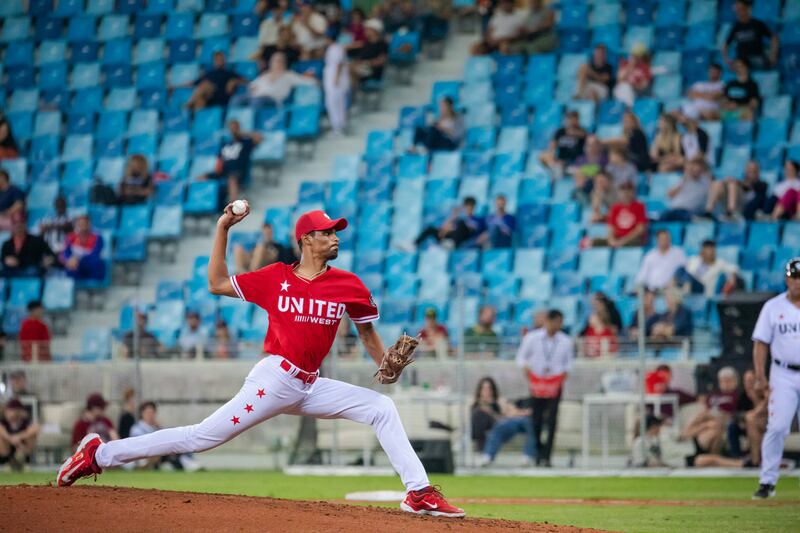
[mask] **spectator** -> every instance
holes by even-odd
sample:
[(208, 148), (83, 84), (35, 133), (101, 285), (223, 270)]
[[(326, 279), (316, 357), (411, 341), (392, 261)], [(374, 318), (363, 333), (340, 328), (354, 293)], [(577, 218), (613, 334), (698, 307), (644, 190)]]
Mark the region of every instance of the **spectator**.
[(684, 166), (684, 161), (682, 153), (681, 136), (677, 128), (677, 120), (671, 115), (663, 113), (659, 119), (656, 135), (650, 147), (650, 158), (653, 162), (654, 170), (661, 172), (672, 172), (680, 169)]
[(631, 452), (630, 466), (637, 468), (654, 467), (664, 467), (669, 466), (663, 461), (659, 435), (663, 421), (654, 415), (646, 415), (646, 432), (644, 436), (639, 436), (634, 439)]
[(597, 44), (594, 48), (589, 62), (580, 66), (578, 73), (578, 84), (575, 98), (582, 99), (592, 99), (595, 103), (607, 99), (613, 89), (614, 84), (613, 67), (608, 63), (607, 54), (607, 47), (603, 44)]
[(514, 0), (498, 0), (497, 5), (492, 14), (481, 41), (472, 46), (472, 55), (483, 55), (495, 52), (509, 53), (509, 48), (513, 40), (525, 30), (528, 19), (526, 11), (515, 9)]
[(301, 74), (288, 69), (286, 54), (278, 51), (271, 55), (268, 69), (263, 72), (247, 85), (247, 93), (233, 98), (234, 105), (248, 105), (256, 107), (275, 106), (282, 106), (295, 87), (302, 85), (318, 85), (317, 80), (310, 74)]
[(682, 438), (693, 440), (698, 454), (708, 453), (713, 454), (720, 454), (725, 441), (725, 429), (733, 416), (738, 400), (738, 374), (733, 367), (728, 366), (720, 369), (717, 374), (718, 390), (706, 395), (702, 395), (700, 399), (704, 402), (705, 406), (692, 420), (681, 433)]
[(556, 131), (553, 138), (550, 142), (546, 151), (540, 155), (540, 161), (559, 176), (562, 174), (565, 167), (571, 165), (583, 152), (584, 146), (587, 136), (587, 132), (580, 124), (579, 115), (577, 111), (573, 110), (566, 111), (564, 125)]
[[(647, 324), (650, 319), (656, 315), (655, 304), (656, 293), (647, 289), (644, 293), (642, 300), (642, 305), (644, 313), (645, 325), (645, 336), (647, 336)], [(628, 336), (632, 339), (637, 339), (640, 332), (639, 323), (638, 308), (633, 314), (630, 326), (628, 329)]]
[(486, 244), (490, 248), (511, 248), (513, 236), (516, 226), (516, 219), (514, 215), (509, 214), (506, 210), (507, 201), (505, 196), (501, 194), (495, 197), (495, 212), (486, 217), (486, 230), (478, 239), (479, 243)]
[(90, 204), (109, 206), (115, 206), (120, 202), (115, 191), (109, 184), (105, 182), (101, 176), (95, 175), (92, 180), (89, 190), (89, 200)]
[(17, 187), (11, 183), (10, 176), (6, 170), (0, 168), (0, 231), (8, 231), (12, 228), (14, 217), (24, 215), (25, 205), (25, 194)]
[(359, 86), (369, 82), (378, 82), (382, 80), (385, 66), (388, 60), (388, 44), (383, 35), (383, 25), (381, 21), (376, 19), (370, 19), (365, 23), (366, 43), (358, 49), (355, 56), (350, 64), (351, 80), (354, 86)]
[(783, 180), (774, 186), (772, 195), (768, 201), (767, 206), (768, 211), (770, 206), (774, 206), (771, 211), (771, 219), (775, 221), (787, 219), (791, 219), (800, 215), (800, 184), (800, 178), (797, 173), (800, 171), (800, 162), (794, 161), (787, 159), (784, 165)]
[(209, 335), (207, 330), (201, 323), (199, 313), (193, 310), (186, 313), (186, 319), (178, 338), (178, 344), (181, 350), (181, 354), (183, 358), (202, 358), (204, 353), (207, 348), (209, 340)]
[(414, 24), (416, 17), (416, 9), (412, 0), (389, 0), (383, 3), (380, 18), (388, 33), (395, 33), (403, 28), (407, 28), (409, 24)]
[(240, 244), (236, 244), (233, 251), (237, 274), (258, 270), (276, 262), (280, 262), (290, 264), (298, 259), (294, 254), (292, 249), (274, 241), (273, 229), (270, 223), (265, 222), (262, 226), (262, 236), (261, 241), (257, 243), (250, 253)]
[(124, 439), (131, 436), (131, 429), (136, 422), (135, 411), (136, 413), (136, 396), (133, 388), (126, 388), (123, 393), (122, 400), (122, 411), (119, 418), (118, 431), (120, 438)]
[(296, 4), (296, 12), (291, 23), (291, 27), (297, 43), (302, 50), (302, 54), (305, 59), (318, 59), (322, 57), (325, 47), (327, 43), (326, 39), (327, 23), (325, 16), (315, 11), (311, 1), (309, 0), (299, 0)]
[(692, 217), (704, 214), (711, 182), (707, 172), (707, 162), (701, 156), (685, 163), (685, 170), (682, 180), (667, 192), (669, 199), (668, 208), (660, 217), (660, 221), (677, 221), (686, 222), (691, 221)]
[(44, 307), (40, 301), (32, 301), (27, 305), (28, 315), (21, 323), (19, 333), (19, 339), (21, 350), (21, 357), (24, 362), (51, 361), (50, 345), (51, 337), (49, 328), (44, 321)]
[(227, 107), (231, 97), (239, 86), (245, 84), (245, 79), (233, 70), (227, 68), (225, 55), (221, 50), (213, 53), (213, 68), (204, 73), (194, 84), (195, 88), (190, 98), (186, 103), (186, 107), (195, 111), (208, 107)]
[[(264, 49), (276, 44), (280, 39), (280, 33), (283, 28), (290, 28), (292, 14), (289, 9), (288, 0), (269, 1), (270, 5), (265, 6), (269, 12), (264, 15), (258, 31), (258, 39), (259, 51), (253, 59), (263, 55)], [(290, 35), (293, 35), (290, 29)]]
[(472, 197), (465, 197), (462, 208), (454, 208), (449, 216), (439, 228), (432, 226), (427, 227), (417, 238), (414, 244), (418, 247), (429, 238), (433, 237), (437, 242), (441, 242), (446, 248), (457, 248), (474, 244), (479, 236), (485, 231), (485, 223), (482, 217), (475, 214), (476, 200)]
[(712, 63), (708, 69), (708, 80), (695, 82), (689, 88), (687, 94), (687, 98), (681, 106), (681, 113), (686, 117), (693, 120), (715, 120), (719, 119), (719, 114), (720, 104), (722, 100), (725, 83), (722, 79), (722, 67), (717, 63)]
[(3, 276), (10, 277), (42, 276), (46, 270), (55, 264), (56, 258), (47, 243), (40, 237), (28, 233), (26, 221), (23, 214), (17, 212), (12, 228), (11, 237), (3, 243), (2, 250)]
[(681, 137), (681, 154), (684, 160), (691, 160), (700, 157), (707, 159), (707, 154), (710, 153), (710, 139), (706, 131), (700, 127), (696, 119), (685, 117), (679, 117), (684, 126), (685, 130)]
[(286, 61), (287, 68), (291, 68), (300, 57), (301, 51), (294, 41), (294, 35), (290, 27), (286, 26), (282, 26), (278, 31), (277, 40), (272, 44), (263, 47), (254, 55), (259, 63), (259, 70), (263, 71), (269, 66), (274, 55), (279, 52), (284, 54)]
[(351, 37), (351, 42), (347, 46), (348, 52), (355, 50), (363, 46), (367, 41), (365, 24), (366, 16), (364, 12), (361, 8), (356, 7), (350, 11), (349, 18), (349, 22), (347, 30)]
[(594, 177), (590, 200), (592, 211), (591, 219), (592, 223), (597, 223), (605, 221), (610, 208), (617, 200), (617, 195), (613, 183), (606, 172), (600, 172)]
[(499, 395), (496, 383), (491, 377), (484, 377), (479, 381), (472, 406), (471, 422), (472, 432), (472, 438), (476, 449), (482, 452), (478, 459), (478, 466), (487, 466), (491, 464), (504, 444), (519, 433), (526, 433), (526, 440), (523, 451), (525, 459), (522, 466), (530, 466), (534, 463), (536, 456), (531, 415), (531, 409), (518, 407)]
[(644, 204), (636, 199), (634, 185), (628, 181), (620, 184), (618, 201), (611, 206), (606, 218), (608, 233), (606, 238), (597, 238), (592, 241), (593, 246), (610, 246), (615, 248), (629, 246), (644, 246), (647, 240), (647, 218)]
[(64, 249), (66, 236), (73, 231), (73, 223), (67, 212), (67, 208), (66, 199), (62, 196), (58, 196), (54, 202), (54, 208), (55, 212), (53, 216), (42, 218), (39, 223), (39, 234), (47, 243), (55, 254), (61, 254)]
[[(751, 368), (743, 374), (743, 384), (744, 394), (740, 396), (740, 401), (737, 405), (736, 417), (738, 424), (734, 424), (737, 430), (743, 426), (749, 447), (749, 465), (761, 465), (761, 446), (766, 430), (768, 411), (768, 397), (763, 390), (755, 388), (755, 373)], [(728, 440), (731, 444), (731, 452), (735, 457), (741, 455), (741, 449), (739, 445), (740, 430), (729, 434)]]
[(589, 193), (592, 189), (592, 180), (603, 171), (608, 162), (604, 147), (602, 143), (596, 135), (591, 134), (586, 137), (583, 154), (577, 158), (568, 170), (573, 172), (575, 180), (575, 188), (584, 190)]
[(119, 202), (126, 205), (131, 205), (144, 203), (148, 201), (154, 192), (154, 183), (149, 168), (148, 162), (145, 156), (140, 154), (134, 154), (128, 157), (123, 177), (120, 183)]
[(584, 355), (589, 358), (594, 358), (606, 355), (612, 355), (618, 353), (617, 333), (607, 309), (603, 305), (594, 306), (589, 316), (587, 325), (581, 333), (584, 350)]
[[(135, 313), (136, 329), (128, 332), (124, 335), (121, 349), (123, 358), (134, 358), (138, 356), (140, 358), (157, 358), (161, 356), (163, 352), (163, 348), (157, 338), (146, 329), (147, 323), (147, 315), (139, 309)], [(138, 350), (134, 347), (138, 342)]]
[(753, 220), (759, 212), (763, 213), (768, 210), (768, 202), (767, 193), (768, 185), (760, 179), (760, 168), (756, 161), (751, 160), (745, 167), (744, 176), (741, 180), (729, 176), (724, 179), (711, 182), (705, 209), (705, 217), (714, 218), (715, 207), (719, 203), (725, 203), (725, 216), (729, 219), (733, 219), (743, 215), (746, 220)]
[[(533, 429), (537, 453), (536, 466), (551, 466), (550, 458), (555, 436), (558, 408), (565, 379), (572, 366), (574, 355), (574, 346), (571, 338), (562, 331), (563, 323), (563, 313), (554, 309), (548, 312), (544, 328), (527, 333), (523, 338), (516, 357), (516, 363), (528, 374), (531, 396)], [(547, 440), (542, 444), (541, 433), (546, 426)]]
[(615, 187), (619, 187), (624, 183), (630, 183), (635, 187), (639, 180), (637, 168), (628, 160), (626, 152), (624, 148), (620, 146), (612, 146), (609, 150), (609, 160), (605, 167), (605, 171), (612, 180)]
[(753, 120), (761, 98), (758, 84), (751, 78), (749, 65), (744, 60), (736, 59), (732, 67), (736, 77), (725, 84), (724, 91), (724, 99), (722, 103), (722, 119), (727, 121), (746, 120)]
[(638, 117), (631, 111), (625, 111), (623, 115), (623, 134), (620, 138), (609, 139), (606, 143), (615, 148), (615, 146), (625, 148), (629, 159), (636, 167), (639, 172), (644, 172), (650, 170), (651, 164), (648, 149), (647, 139), (641, 127)]
[(32, 422), (23, 404), (16, 397), (7, 401), (3, 409), (3, 415), (0, 421), (0, 465), (7, 464), (15, 471), (23, 471), (35, 448), (40, 427)]
[(79, 281), (88, 280), (103, 280), (106, 272), (106, 265), (101, 256), (104, 243), (102, 236), (92, 231), (89, 215), (81, 215), (76, 219), (75, 231), (67, 235), (64, 250), (61, 255), (61, 260), (69, 276)]
[(467, 354), (480, 355), (495, 357), (498, 355), (500, 346), (500, 339), (494, 329), (496, 318), (496, 309), (490, 305), (485, 305), (480, 308), (478, 320), (477, 324), (465, 330), (464, 335), (464, 349)]
[[(730, 63), (729, 47), (733, 44), (735, 48), (735, 58), (746, 61), (755, 68), (764, 70), (777, 63), (779, 47), (778, 38), (763, 21), (752, 18), (752, 2), (743, 0), (737, 0), (733, 6), (736, 17), (736, 21), (730, 30), (722, 48), (722, 56), (726, 62)], [(770, 47), (768, 53), (765, 49), (764, 40), (770, 40)]]
[(682, 305), (682, 296), (680, 292), (676, 290), (666, 290), (665, 295), (666, 305), (667, 309), (662, 313), (658, 313), (648, 319), (646, 326), (647, 335), (652, 339), (661, 340), (668, 340), (678, 337), (690, 337), (693, 331), (693, 326), (691, 313), (686, 307)]
[(621, 60), (617, 73), (617, 79), (613, 90), (614, 98), (629, 107), (633, 106), (635, 99), (648, 93), (653, 77), (650, 65), (650, 57), (646, 46), (640, 42), (632, 46), (630, 58)]
[(555, 12), (541, 0), (528, 0), (528, 8), (522, 26), (510, 46), (510, 52), (516, 54), (531, 55), (549, 52), (558, 47), (559, 43), (558, 35), (555, 29)]
[(724, 276), (725, 280), (722, 289), (724, 295), (736, 288), (737, 282), (738, 266), (717, 257), (716, 252), (716, 243), (712, 240), (705, 240), (702, 244), (699, 255), (690, 257), (685, 267), (680, 267), (676, 272), (675, 283), (686, 293), (702, 294), (711, 299), (716, 293), (721, 277)]
[[(139, 420), (131, 427), (130, 434), (131, 437), (137, 437), (153, 433), (162, 428), (157, 419), (157, 407), (155, 403), (151, 401), (147, 401), (142, 403), (139, 409)], [(159, 457), (152, 457), (141, 460), (138, 464), (140, 467), (147, 468), (153, 467), (157, 469), (160, 464), (169, 463), (177, 470), (184, 470), (189, 472), (198, 471), (200, 467), (191, 454), (179, 454)]]
[(437, 312), (434, 308), (428, 308), (425, 312), (423, 329), (419, 332), (420, 342), (420, 349), (423, 355), (432, 355), (441, 359), (446, 358), (449, 350), (449, 335), (445, 326), (438, 321)]
[(20, 156), (19, 148), (11, 130), (11, 125), (7, 119), (0, 114), (0, 161), (7, 159), (16, 159)]
[(226, 322), (223, 320), (218, 320), (216, 324), (214, 342), (214, 357), (218, 359), (232, 359), (238, 357), (238, 343), (231, 333)]
[(593, 294), (591, 301), (592, 310), (597, 313), (606, 315), (608, 324), (614, 332), (619, 333), (623, 330), (622, 318), (616, 305), (605, 293), (598, 291)]
[(120, 437), (112, 422), (106, 415), (107, 402), (100, 393), (93, 393), (87, 397), (85, 410), (74, 424), (72, 433), (71, 444), (74, 449), (86, 435), (92, 433), (97, 433), (104, 443), (113, 440), (118, 440)]
[[(661, 364), (654, 371), (648, 372), (645, 376), (645, 394), (658, 395), (673, 394), (677, 396), (679, 406), (683, 406), (695, 402), (696, 400), (695, 396), (683, 390), (672, 385), (672, 371), (669, 365)], [(672, 405), (668, 403), (660, 405), (661, 415), (665, 420), (671, 419), (675, 416)], [(652, 412), (653, 406), (649, 403), (646, 407), (648, 413)]]
[(648, 290), (652, 291), (661, 290), (669, 286), (677, 270), (686, 264), (686, 257), (684, 252), (681, 248), (672, 246), (671, 234), (665, 229), (660, 229), (656, 234), (656, 247), (646, 253), (635, 279), (636, 285), (642, 285)]
[(326, 109), (332, 130), (335, 135), (344, 135), (347, 125), (347, 105), (350, 94), (350, 83), (349, 64), (345, 50), (340, 44), (333, 42), (327, 49), (325, 53), (325, 65), (323, 71), (323, 83)]
[[(33, 420), (40, 417), (39, 412), (41, 404), (37, 396), (28, 386), (26, 374), (24, 370), (14, 370), (9, 373), (9, 387), (7, 390), (7, 398), (16, 398), (23, 402), (23, 405), (30, 419)], [(37, 405), (37, 411), (35, 418), (34, 413), (33, 405)]]
[(448, 95), (439, 100), (439, 112), (437, 120), (431, 126), (418, 126), (415, 131), (413, 141), (413, 146), (422, 145), (430, 152), (445, 150), (449, 151), (458, 149), (465, 132), (463, 117), (455, 110), (453, 99)]
[(202, 176), (201, 179), (216, 179), (222, 181), (226, 187), (228, 204), (239, 198), (241, 184), (249, 178), (250, 173), (252, 153), (256, 146), (262, 142), (263, 138), (258, 132), (244, 132), (236, 119), (228, 122), (229, 136), (222, 145), (219, 152), (216, 165), (217, 172), (213, 174)]

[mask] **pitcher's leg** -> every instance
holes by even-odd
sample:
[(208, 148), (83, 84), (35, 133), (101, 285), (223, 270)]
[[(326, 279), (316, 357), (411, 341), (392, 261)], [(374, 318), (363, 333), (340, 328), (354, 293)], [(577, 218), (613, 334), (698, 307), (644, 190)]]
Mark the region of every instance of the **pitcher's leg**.
[(780, 465), (784, 449), (784, 441), (790, 430), (793, 419), (798, 411), (799, 404), (798, 391), (794, 389), (790, 380), (784, 376), (782, 371), (773, 367), (770, 377), (770, 396), (768, 402), (768, 414), (767, 429), (762, 442), (760, 478), (760, 483), (773, 485), (777, 484)]
[(421, 462), (414, 451), (407, 436), (394, 403), (390, 398), (373, 390), (321, 377), (313, 386), (304, 400), (293, 409), (294, 413), (328, 419), (341, 418), (371, 425), (382, 447), (405, 486), (407, 491), (419, 490), (431, 485)]

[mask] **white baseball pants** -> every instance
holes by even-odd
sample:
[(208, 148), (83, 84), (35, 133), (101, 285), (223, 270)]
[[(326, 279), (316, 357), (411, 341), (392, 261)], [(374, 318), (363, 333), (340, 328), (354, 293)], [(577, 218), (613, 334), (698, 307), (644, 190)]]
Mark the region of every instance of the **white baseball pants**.
[(783, 455), (785, 438), (790, 432), (792, 421), (795, 416), (800, 416), (800, 372), (782, 368), (774, 364), (771, 366), (769, 379), (770, 395), (768, 402), (768, 419), (766, 433), (762, 442), (762, 458), (760, 474), (760, 483), (773, 485), (777, 484), (781, 459)]
[(243, 386), (236, 396), (200, 423), (195, 425), (164, 429), (146, 435), (104, 443), (97, 449), (95, 461), (102, 468), (112, 467), (148, 457), (199, 452), (214, 448), (232, 439), (242, 432), (279, 414), (305, 415), (320, 418), (342, 418), (373, 426), (378, 440), (408, 491), (422, 489), (430, 484), (423, 466), (410, 444), (393, 401), (388, 397), (370, 389), (326, 378), (320, 378), (313, 384), (307, 385), (279, 367), (282, 356), (268, 356), (255, 365), (246, 378)]

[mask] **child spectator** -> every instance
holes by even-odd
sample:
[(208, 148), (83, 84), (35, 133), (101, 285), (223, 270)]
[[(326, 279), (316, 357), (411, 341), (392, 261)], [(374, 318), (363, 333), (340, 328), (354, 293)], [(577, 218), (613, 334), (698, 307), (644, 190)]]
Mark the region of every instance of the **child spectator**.
[(61, 254), (64, 249), (66, 236), (73, 231), (73, 224), (67, 212), (67, 205), (64, 196), (58, 196), (54, 202), (54, 208), (55, 212), (53, 216), (43, 218), (39, 223), (39, 233), (48, 244), (55, 254)]
[[(777, 63), (778, 55), (778, 38), (763, 21), (752, 18), (752, 2), (748, 0), (736, 0), (733, 7), (736, 17), (736, 21), (731, 28), (722, 47), (722, 56), (726, 62), (730, 63), (729, 46), (734, 45), (737, 59), (746, 61), (756, 69), (766, 69)], [(771, 43), (768, 53), (764, 48), (764, 43), (767, 39)]]
[(204, 353), (207, 348), (209, 339), (208, 331), (201, 323), (199, 314), (195, 311), (188, 311), (186, 314), (186, 319), (178, 338), (178, 344), (181, 350), (181, 354), (183, 358), (202, 358)]
[(35, 448), (40, 429), (38, 425), (32, 422), (23, 404), (16, 398), (10, 398), (3, 407), (3, 415), (0, 421), (0, 465), (7, 464), (15, 471), (23, 471)]
[(630, 466), (635, 468), (656, 467), (664, 467), (669, 466), (663, 461), (661, 446), (659, 437), (662, 424), (662, 420), (654, 415), (646, 415), (646, 431), (645, 435), (636, 437), (633, 442), (631, 452)]
[(28, 233), (26, 221), (22, 213), (15, 213), (12, 228), (11, 237), (3, 243), (1, 252), (3, 269), (2, 276), (11, 277), (41, 276), (56, 263), (56, 257), (48, 245), (41, 237)]
[(582, 154), (587, 136), (587, 132), (580, 124), (578, 111), (570, 110), (565, 113), (564, 125), (556, 131), (545, 152), (540, 155), (540, 161), (559, 176), (563, 174), (564, 168), (572, 164)]
[(465, 197), (462, 208), (454, 208), (449, 216), (439, 228), (430, 226), (423, 230), (414, 243), (418, 247), (429, 238), (434, 238), (438, 242), (442, 242), (447, 248), (458, 248), (464, 246), (469, 246), (476, 243), (478, 238), (485, 230), (485, 223), (482, 217), (475, 214), (476, 200), (472, 197)]
[(752, 120), (759, 105), (761, 97), (758, 85), (751, 77), (749, 65), (743, 59), (736, 59), (732, 67), (736, 77), (726, 83), (723, 91), (725, 99), (722, 104), (722, 120)]
[(589, 62), (580, 66), (578, 73), (578, 87), (574, 98), (583, 99), (590, 99), (596, 102), (607, 99), (613, 89), (614, 84), (613, 67), (608, 63), (607, 54), (607, 47), (603, 44), (597, 44), (594, 48)]
[(423, 355), (434, 356), (441, 358), (446, 358), (449, 348), (449, 335), (445, 326), (438, 322), (436, 309), (432, 308), (428, 308), (425, 312), (423, 329), (419, 332), (420, 342), (420, 350)]
[(686, 307), (682, 305), (682, 294), (678, 291), (673, 289), (665, 291), (666, 309), (663, 313), (658, 313), (648, 319), (646, 326), (646, 331), (649, 338), (656, 340), (668, 340), (678, 337), (687, 337), (691, 336), (693, 329), (693, 325), (691, 313)]
[(681, 107), (681, 111), (684, 116), (693, 120), (717, 120), (719, 117), (720, 104), (722, 100), (725, 83), (722, 79), (722, 67), (717, 63), (712, 63), (708, 69), (708, 81), (698, 81), (691, 85), (687, 93), (687, 98)]
[(326, 37), (326, 32), (328, 24), (325, 16), (315, 11), (311, 1), (309, 0), (299, 0), (296, 4), (296, 11), (291, 23), (291, 27), (297, 43), (302, 50), (302, 54), (305, 59), (317, 59), (322, 57), (327, 42)]
[(119, 435), (112, 422), (106, 415), (107, 402), (100, 393), (93, 393), (87, 397), (85, 410), (74, 424), (72, 434), (71, 443), (74, 449), (86, 435), (90, 433), (98, 433), (103, 442), (119, 439)]
[(653, 76), (650, 67), (650, 58), (646, 46), (641, 43), (637, 43), (632, 48), (630, 58), (621, 60), (617, 73), (617, 80), (613, 92), (615, 99), (623, 103), (628, 107), (632, 107), (636, 98), (644, 95), (649, 91)]
[(120, 183), (119, 199), (120, 203), (127, 205), (133, 205), (147, 202), (150, 198), (154, 191), (154, 183), (149, 168), (148, 160), (142, 154), (134, 154), (128, 157), (123, 177)]
[(15, 159), (19, 157), (19, 148), (11, 130), (11, 126), (7, 119), (0, 113), (0, 161), (7, 159)]
[(611, 206), (606, 219), (608, 227), (608, 234), (605, 239), (599, 238), (593, 240), (592, 245), (597, 246), (610, 246), (614, 248), (628, 246), (644, 246), (647, 239), (647, 221), (645, 205), (636, 199), (635, 188), (632, 182), (623, 182), (619, 187), (619, 200)]
[(522, 466), (532, 466), (535, 460), (536, 453), (530, 407), (521, 408), (500, 396), (495, 381), (490, 377), (484, 377), (478, 382), (473, 403), (471, 407), (471, 417), (472, 439), (476, 450), (482, 452), (478, 459), (478, 466), (488, 466), (493, 462), (503, 445), (519, 433), (526, 433), (526, 441), (523, 449), (524, 459)]
[(507, 201), (505, 195), (498, 195), (495, 199), (495, 212), (486, 217), (486, 230), (478, 239), (479, 243), (487, 244), (491, 248), (511, 248), (513, 236), (516, 225), (516, 219), (514, 215), (509, 214), (506, 210)]
[(496, 317), (496, 309), (490, 305), (483, 305), (480, 310), (477, 324), (465, 330), (464, 335), (464, 346), (465, 352), (471, 355), (481, 355), (495, 357), (499, 354), (500, 340), (494, 328)]
[(682, 180), (667, 192), (669, 198), (668, 209), (661, 214), (660, 221), (677, 221), (686, 222), (691, 221), (692, 217), (702, 215), (705, 211), (711, 180), (707, 172), (707, 163), (701, 156), (693, 160), (687, 161), (684, 166), (685, 170)]
[(233, 70), (227, 68), (225, 54), (221, 51), (215, 51), (212, 57), (214, 67), (205, 73), (194, 83), (195, 89), (186, 104), (187, 109), (197, 110), (209, 107), (227, 107), (231, 97), (239, 86), (245, 84), (245, 79)]
[(660, 229), (656, 234), (656, 247), (646, 253), (635, 279), (636, 285), (642, 285), (650, 291), (662, 290), (670, 285), (678, 268), (684, 266), (686, 262), (686, 257), (684, 252), (681, 248), (672, 246), (671, 234), (665, 229)]
[(350, 66), (352, 81), (356, 87), (368, 82), (380, 82), (383, 78), (384, 68), (388, 60), (389, 45), (383, 35), (383, 23), (379, 20), (372, 18), (365, 23), (366, 41), (357, 51)]
[(262, 226), (262, 236), (260, 242), (257, 243), (251, 253), (240, 244), (236, 244), (233, 251), (237, 274), (258, 270), (276, 262), (280, 262), (290, 264), (298, 259), (291, 248), (283, 245), (275, 241), (272, 225), (266, 222)]
[(767, 205), (774, 206), (771, 212), (771, 218), (775, 221), (794, 218), (800, 214), (798, 207), (800, 204), (800, 177), (798, 177), (798, 171), (800, 171), (800, 163), (796, 161), (792, 161), (787, 159), (784, 165), (783, 180), (774, 186), (772, 196), (769, 200)]
[(241, 183), (249, 177), (250, 172), (252, 152), (263, 139), (259, 132), (242, 132), (239, 122), (235, 119), (228, 122), (229, 134), (219, 151), (216, 167), (216, 173), (199, 178), (203, 180), (211, 178), (217, 179), (223, 182), (227, 191), (227, 199), (229, 203), (239, 199)]
[(455, 111), (454, 103), (451, 97), (446, 96), (439, 100), (439, 117), (432, 125), (416, 128), (413, 140), (414, 146), (422, 145), (430, 152), (444, 150), (450, 151), (458, 149), (464, 134), (464, 124), (463, 117)]
[(119, 418), (118, 431), (121, 439), (129, 438), (131, 429), (136, 421), (135, 413), (136, 411), (136, 396), (133, 388), (126, 388), (123, 393), (122, 400), (122, 411)]
[(327, 47), (325, 54), (325, 65), (323, 71), (323, 83), (326, 109), (333, 133), (337, 135), (344, 135), (347, 125), (347, 104), (350, 93), (350, 81), (349, 66), (345, 49), (339, 44), (335, 42)]
[(625, 111), (623, 115), (623, 134), (620, 138), (609, 139), (606, 143), (612, 147), (620, 147), (625, 148), (629, 159), (636, 167), (639, 172), (644, 172), (651, 169), (651, 163), (648, 150), (648, 143), (647, 138), (642, 129), (638, 117), (631, 111)]
[(51, 337), (48, 325), (44, 321), (44, 307), (40, 301), (33, 301), (27, 304), (28, 316), (21, 322), (19, 333), (19, 339), (21, 350), (21, 359), (26, 362), (39, 361), (51, 361), (50, 347)]
[(508, 53), (511, 42), (521, 34), (525, 29), (527, 21), (527, 15), (525, 11), (516, 9), (513, 0), (498, 0), (481, 41), (472, 46), (472, 55), (483, 55), (495, 52)]
[(681, 136), (677, 128), (677, 120), (671, 115), (664, 113), (659, 119), (656, 135), (650, 147), (650, 157), (653, 162), (655, 170), (659, 172), (670, 172), (678, 170), (682, 168), (684, 164), (681, 142)]
[(12, 228), (14, 216), (24, 216), (25, 202), (25, 195), (23, 191), (11, 183), (10, 176), (6, 170), (0, 168), (0, 231), (8, 231)]
[(104, 243), (102, 236), (92, 231), (89, 215), (81, 215), (76, 219), (75, 231), (67, 235), (64, 250), (61, 255), (61, 260), (69, 276), (77, 280), (101, 280), (105, 277), (106, 265), (101, 256)]

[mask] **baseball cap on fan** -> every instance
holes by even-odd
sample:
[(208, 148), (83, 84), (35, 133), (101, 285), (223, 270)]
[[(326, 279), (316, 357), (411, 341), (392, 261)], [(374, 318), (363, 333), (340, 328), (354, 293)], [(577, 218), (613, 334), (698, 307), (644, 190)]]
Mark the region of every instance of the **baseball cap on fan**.
[(313, 210), (305, 213), (298, 218), (295, 227), (295, 240), (298, 241), (305, 235), (313, 231), (323, 231), (333, 229), (340, 231), (345, 229), (348, 225), (347, 220), (343, 218), (333, 219), (322, 210)]
[(785, 267), (785, 276), (795, 278), (800, 278), (800, 257), (795, 257), (788, 261)]

